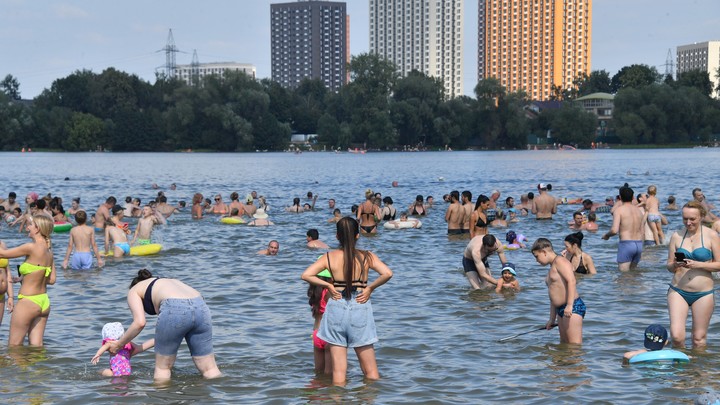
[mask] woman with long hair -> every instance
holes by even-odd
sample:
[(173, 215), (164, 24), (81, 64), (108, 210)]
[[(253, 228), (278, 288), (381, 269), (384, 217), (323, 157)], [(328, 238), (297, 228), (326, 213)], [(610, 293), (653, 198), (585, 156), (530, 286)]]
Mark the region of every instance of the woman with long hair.
[(566, 248), (563, 256), (570, 261), (575, 273), (580, 274), (596, 274), (597, 272), (592, 257), (587, 253), (582, 250), (582, 241), (584, 237), (583, 232), (576, 232), (566, 236), (564, 243)]
[[(332, 376), (333, 384), (344, 385), (346, 379), (347, 363), (347, 348), (354, 348), (365, 377), (371, 379), (379, 379), (373, 343), (378, 342), (370, 299), (372, 292), (378, 287), (386, 283), (392, 276), (392, 270), (372, 252), (356, 249), (356, 242), (359, 236), (359, 225), (355, 219), (346, 217), (337, 222), (337, 238), (341, 247), (322, 256), (304, 271), (301, 278), (308, 283), (326, 288), (330, 296), (317, 336), (328, 343), (332, 362)], [(326, 268), (331, 272), (331, 281), (324, 281), (317, 276)], [(380, 274), (372, 283), (368, 284), (368, 275), (370, 268)]]
[(477, 198), (474, 211), (472, 213), (470, 219), (470, 232), (471, 238), (488, 234), (489, 221), (487, 216), (486, 211), (490, 206), (490, 199), (486, 196), (481, 194)]
[(9, 346), (22, 346), (26, 335), (31, 346), (43, 346), (43, 338), (50, 311), (50, 302), (47, 292), (47, 286), (55, 283), (56, 275), (50, 237), (54, 225), (52, 219), (44, 215), (35, 215), (28, 219), (26, 224), (29, 238), (33, 241), (17, 247), (8, 249), (4, 242), (0, 242), (0, 257), (6, 258), (27, 257), (18, 270), (21, 276), (21, 285), (18, 295), (18, 301), (14, 307), (10, 325)]

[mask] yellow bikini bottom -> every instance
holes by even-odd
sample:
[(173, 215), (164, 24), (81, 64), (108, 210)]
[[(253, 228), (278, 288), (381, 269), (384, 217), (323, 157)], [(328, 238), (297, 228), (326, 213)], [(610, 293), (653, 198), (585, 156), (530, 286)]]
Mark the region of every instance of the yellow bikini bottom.
[(50, 307), (50, 301), (46, 292), (42, 294), (27, 296), (22, 294), (18, 294), (18, 300), (24, 299), (28, 299), (36, 304), (40, 307), (42, 312), (46, 312)]

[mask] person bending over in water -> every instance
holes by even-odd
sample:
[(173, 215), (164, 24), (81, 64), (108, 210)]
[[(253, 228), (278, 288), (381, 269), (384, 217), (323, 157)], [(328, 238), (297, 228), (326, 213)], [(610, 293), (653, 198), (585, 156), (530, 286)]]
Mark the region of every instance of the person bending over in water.
[(503, 266), (507, 263), (502, 244), (492, 235), (478, 235), (470, 240), (464, 251), (463, 256), (462, 263), (465, 275), (473, 289), (487, 288), (491, 285), (496, 286), (498, 282), (491, 276), (488, 257), (496, 252)]
[(556, 321), (559, 328), (561, 343), (582, 344), (582, 323), (587, 309), (577, 290), (575, 276), (571, 264), (568, 260), (554, 252), (551, 242), (544, 238), (540, 238), (532, 245), (532, 253), (538, 263), (544, 266), (551, 265), (545, 279), (548, 290), (550, 302), (550, 317), (546, 325), (546, 329), (551, 329)]
[[(337, 225), (337, 236), (340, 248), (323, 255), (303, 272), (301, 278), (308, 283), (326, 288), (332, 299), (328, 301), (325, 314), (322, 318), (317, 336), (329, 344), (332, 361), (332, 379), (334, 385), (345, 385), (347, 369), (347, 348), (354, 348), (365, 378), (375, 380), (380, 378), (377, 366), (373, 344), (378, 341), (370, 299), (373, 292), (391, 278), (393, 274), (389, 267), (372, 252), (357, 249), (356, 244), (359, 234), (359, 223), (353, 218), (343, 218)], [(317, 276), (326, 268), (331, 272), (331, 282), (323, 281)], [(369, 285), (369, 269), (376, 271), (380, 275)]]

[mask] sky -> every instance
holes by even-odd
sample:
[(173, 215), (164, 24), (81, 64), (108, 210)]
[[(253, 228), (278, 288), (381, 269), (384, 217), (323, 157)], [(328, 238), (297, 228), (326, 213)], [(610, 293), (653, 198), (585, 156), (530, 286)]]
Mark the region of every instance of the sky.
[[(201, 63), (226, 61), (250, 63), (256, 66), (258, 78), (270, 77), (270, 4), (281, 2), (269, 0), (211, 0), (203, 2), (195, 0), (142, 0), (105, 1), (89, 0), (0, 0), (0, 78), (12, 73), (20, 83), (20, 91), (23, 98), (33, 98), (52, 85), (52, 81), (69, 75), (76, 70), (87, 69), (99, 73), (110, 66), (135, 75), (152, 83), (156, 72), (165, 65), (164, 47), (171, 28), (176, 46), (181, 52), (176, 55), (177, 64), (189, 64), (196, 49)], [(624, 66), (639, 63), (655, 66), (663, 74), (669, 48), (675, 60), (675, 47), (681, 45), (720, 39), (720, 0), (593, 0), (592, 53), (592, 70), (607, 70), (611, 76)], [(463, 70), (464, 94), (472, 95), (477, 79), (477, 0), (466, 0), (465, 4)], [(369, 0), (347, 0), (347, 8), (351, 23), (351, 54), (355, 55), (369, 51)]]

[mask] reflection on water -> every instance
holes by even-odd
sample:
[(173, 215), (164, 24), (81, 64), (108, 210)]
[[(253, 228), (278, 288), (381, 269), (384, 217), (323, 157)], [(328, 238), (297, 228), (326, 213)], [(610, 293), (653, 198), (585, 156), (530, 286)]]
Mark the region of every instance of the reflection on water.
[[(275, 227), (259, 228), (220, 225), (215, 217), (193, 222), (187, 212), (172, 217), (169, 224), (156, 230), (153, 238), (164, 245), (158, 256), (109, 259), (105, 268), (83, 272), (59, 270), (57, 284), (48, 290), (53, 305), (43, 349), (18, 348), (0, 357), (1, 392), (19, 403), (405, 403), (591, 403), (687, 402), (709, 389), (720, 389), (716, 362), (720, 331), (713, 320), (710, 326), (707, 352), (690, 352), (694, 359), (687, 365), (622, 367), (622, 353), (642, 347), (642, 332), (649, 323), (668, 324), (666, 293), (670, 275), (665, 268), (666, 248), (649, 248), (637, 271), (619, 274), (615, 261), (617, 240), (603, 241), (600, 237), (612, 222), (609, 214), (598, 214), (599, 233), (587, 233), (582, 247), (594, 257), (598, 275), (578, 277), (578, 289), (588, 307), (582, 348), (559, 344), (557, 331), (539, 331), (499, 344), (500, 338), (542, 326), (547, 319), (549, 307), (544, 279), (548, 269), (537, 264), (527, 249), (505, 253), (516, 264), (522, 292), (500, 295), (490, 291), (470, 292), (460, 262), (466, 241), (447, 237), (441, 196), (452, 190), (470, 190), (474, 196), (499, 188), (503, 198), (533, 191), (538, 182), (552, 182), (555, 196), (599, 200), (614, 196), (624, 181), (639, 191), (655, 183), (661, 199), (673, 193), (681, 204), (689, 198), (693, 187), (702, 187), (713, 201), (720, 189), (717, 178), (705, 174), (717, 159), (713, 149), (675, 151), (557, 151), (352, 154), (309, 153), (299, 154), (2, 154), (0, 172), (7, 191), (60, 195), (67, 201), (78, 196), (91, 212), (108, 196), (138, 196), (145, 202), (158, 194), (149, 185), (177, 183), (179, 189), (166, 192), (170, 202), (189, 201), (194, 192), (227, 196), (234, 190), (243, 196), (253, 190), (266, 197)], [(351, 350), (347, 386), (339, 389), (313, 373), (311, 333), (312, 319), (300, 274), (319, 254), (306, 248), (305, 231), (317, 227), (321, 239), (336, 247), (327, 199), (334, 198), (343, 214), (349, 214), (351, 205), (363, 201), (366, 187), (393, 198), (398, 211), (406, 210), (417, 194), (433, 195), (438, 206), (424, 219), (422, 229), (387, 231), (359, 239), (359, 247), (375, 251), (394, 271), (393, 280), (372, 294), (379, 339), (376, 350), (382, 380), (365, 382)], [(88, 362), (101, 343), (100, 329), (105, 322), (132, 322), (125, 299), (130, 280), (142, 266), (163, 277), (178, 277), (201, 291), (214, 315), (214, 349), (224, 377), (210, 382), (199, 378), (185, 346), (181, 347), (172, 382), (167, 387), (152, 384), (154, 354), (145, 352), (133, 358), (133, 376), (118, 380), (101, 378), (97, 372), (108, 365), (106, 355), (96, 367)], [(530, 238), (549, 237), (559, 251), (575, 206), (561, 206), (556, 220), (547, 222), (524, 218), (509, 228)], [(287, 214), (281, 209), (309, 191), (320, 195), (315, 213)], [(68, 242), (67, 234), (52, 235), (56, 261), (60, 261)], [(5, 227), (0, 229), (0, 237), (12, 247), (28, 240)], [(256, 255), (272, 238), (281, 241), (277, 258)], [(681, 227), (677, 212), (668, 212), (669, 232)], [(0, 329), (0, 347), (6, 352), (8, 318)], [(153, 336), (153, 316), (138, 342)], [(491, 258), (491, 271), (498, 277), (499, 260)], [(680, 164), (677, 153), (694, 154)]]

